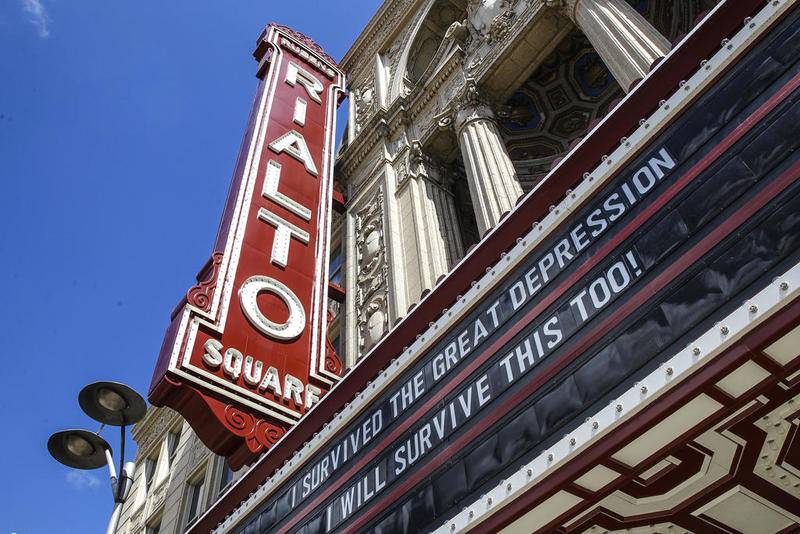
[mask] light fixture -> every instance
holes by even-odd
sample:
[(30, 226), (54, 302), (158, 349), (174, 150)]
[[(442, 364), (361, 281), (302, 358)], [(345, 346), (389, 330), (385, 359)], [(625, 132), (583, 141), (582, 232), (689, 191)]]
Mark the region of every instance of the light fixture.
[[(50, 453), (57, 461), (66, 466), (78, 469), (97, 469), (104, 465), (108, 466), (114, 500), (114, 508), (106, 530), (107, 534), (115, 534), (122, 508), (132, 483), (136, 466), (134, 462), (123, 463), (125, 454), (126, 426), (139, 422), (146, 413), (147, 407), (143, 398), (131, 388), (123, 384), (114, 382), (97, 382), (84, 387), (78, 395), (79, 404), (87, 415), (101, 423), (100, 430), (96, 433), (78, 429), (67, 430), (55, 433), (49, 438), (47, 446)], [(119, 478), (118, 480), (111, 447), (99, 434), (106, 425), (116, 426), (120, 427), (120, 451)]]
[(124, 426), (134, 424), (142, 419), (146, 412), (146, 404), (143, 398), (134, 390), (126, 385), (114, 382), (96, 382), (83, 388), (79, 394), (79, 404), (85, 413), (97, 421), (106, 425), (117, 426)]
[(111, 448), (105, 439), (94, 433), (85, 430), (73, 429), (55, 433), (50, 438), (47, 445), (49, 453), (61, 463), (70, 467), (78, 469), (97, 469), (107, 464), (106, 451), (111, 452)]

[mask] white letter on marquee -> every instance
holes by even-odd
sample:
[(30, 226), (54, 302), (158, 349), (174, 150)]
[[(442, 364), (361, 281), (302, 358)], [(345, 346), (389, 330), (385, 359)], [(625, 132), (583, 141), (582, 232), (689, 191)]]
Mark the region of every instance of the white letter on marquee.
[(293, 115), (293, 121), (300, 126), (304, 126), (306, 118), (307, 110), (307, 104), (305, 100), (297, 96)]
[(205, 352), (203, 355), (203, 360), (205, 364), (213, 369), (218, 368), (223, 362), (223, 357), (220, 351), (223, 347), (222, 343), (215, 339), (208, 339), (204, 345)]
[(281, 169), (281, 164), (271, 159), (268, 163), (265, 181), (262, 190), (262, 196), (274, 202), (307, 221), (311, 221), (311, 210), (278, 191), (280, 181)]
[(243, 360), (243, 356), (241, 352), (234, 348), (228, 348), (225, 352), (224, 359), (223, 370), (226, 375), (234, 381), (238, 380), (238, 379), (241, 374)]
[[(243, 311), (251, 323), (264, 334), (279, 340), (291, 340), (298, 337), (303, 332), (306, 321), (305, 312), (301, 303), (298, 298), (288, 287), (274, 279), (266, 276), (253, 276), (244, 282), (239, 291), (240, 303)], [(256, 298), (262, 292), (269, 292), (279, 297), (289, 310), (289, 316), (285, 323), (277, 323), (270, 320), (259, 309)]]
[(310, 237), (309, 233), (299, 228), (273, 213), (264, 208), (260, 208), (258, 214), (259, 219), (275, 227), (276, 231), (272, 249), (271, 258), (272, 263), (284, 268), (287, 266), (290, 241), (293, 236), (304, 244), (308, 245)]
[(321, 104), (321, 99), (320, 94), (324, 88), (322, 82), (313, 75), (293, 62), (290, 61), (287, 68), (286, 79), (286, 83), (293, 87), (298, 83), (303, 85), (310, 97), (316, 102)]
[(314, 176), (318, 176), (317, 170), (304, 138), (299, 132), (293, 130), (283, 135), (270, 143), (269, 148), (278, 154), (285, 152), (304, 164), (307, 171)]

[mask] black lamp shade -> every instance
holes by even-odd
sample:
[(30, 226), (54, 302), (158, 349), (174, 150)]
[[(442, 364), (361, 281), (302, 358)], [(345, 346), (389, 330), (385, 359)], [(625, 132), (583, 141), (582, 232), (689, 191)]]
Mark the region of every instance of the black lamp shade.
[(49, 438), (47, 446), (50, 453), (57, 461), (69, 467), (80, 469), (95, 469), (106, 465), (105, 449), (111, 451), (110, 445), (101, 437), (89, 431), (77, 429), (72, 429), (59, 432), (54, 434)]
[(79, 394), (79, 403), (84, 412), (97, 421), (107, 425), (116, 426), (121, 426), (134, 424), (143, 418), (147, 408), (144, 399), (133, 389), (123, 384), (112, 382), (98, 382), (84, 387)]

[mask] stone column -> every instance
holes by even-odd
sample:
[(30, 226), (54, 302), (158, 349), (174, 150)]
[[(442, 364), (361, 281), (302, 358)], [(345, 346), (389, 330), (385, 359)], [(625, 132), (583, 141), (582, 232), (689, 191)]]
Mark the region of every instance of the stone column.
[(496, 225), (502, 215), (511, 210), (523, 192), (516, 176), (515, 170), (499, 131), (492, 110), (484, 103), (473, 100), (460, 107), (455, 113), (454, 124), (460, 147), (479, 232), (482, 237), (490, 228)]
[(425, 275), (422, 289), (432, 287), (438, 277), (448, 272), (450, 267), (463, 256), (463, 248), (458, 221), (455, 215), (455, 206), (452, 194), (445, 189), (446, 185), (441, 179), (437, 181), (432, 175), (419, 173), (416, 177), (412, 174), (410, 186), (412, 201), (415, 211), (415, 224), (421, 261), (420, 273)]
[(641, 15), (624, 0), (568, 0), (565, 4), (568, 14), (586, 36), (611, 72), (621, 87), (628, 92), (635, 81), (644, 77), (657, 59), (666, 55), (670, 49), (670, 42), (663, 36)]
[(452, 265), (463, 256), (463, 246), (453, 196), (450, 191), (446, 173), (442, 167), (423, 152), (422, 145), (417, 141), (413, 141), (408, 152), (399, 159), (397, 174), (398, 182), (396, 196), (401, 216), (399, 222), (401, 227), (407, 302), (416, 303), (423, 291), (432, 287), (440, 276), (447, 273)]

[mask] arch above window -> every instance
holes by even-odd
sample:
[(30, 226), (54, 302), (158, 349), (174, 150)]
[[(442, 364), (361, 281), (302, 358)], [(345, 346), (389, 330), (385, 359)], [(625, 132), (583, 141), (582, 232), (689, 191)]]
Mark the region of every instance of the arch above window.
[(448, 28), (455, 22), (463, 22), (467, 17), (467, 8), (468, 0), (435, 0), (428, 5), (424, 15), (412, 33), (413, 37), (406, 49), (400, 62), (396, 82), (392, 88), (392, 99), (402, 93), (403, 85), (416, 85), (430, 67), (444, 41)]

